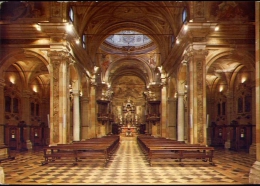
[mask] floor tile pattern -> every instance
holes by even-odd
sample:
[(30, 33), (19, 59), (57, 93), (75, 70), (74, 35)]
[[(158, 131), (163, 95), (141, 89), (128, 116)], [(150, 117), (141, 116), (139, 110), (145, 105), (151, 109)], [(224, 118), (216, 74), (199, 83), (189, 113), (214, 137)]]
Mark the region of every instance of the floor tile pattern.
[(197, 184), (201, 185), (206, 184), (248, 184), (248, 178), (250, 169), (252, 165), (256, 160), (255, 155), (251, 155), (246, 152), (236, 152), (219, 148), (216, 148), (214, 158), (215, 166), (208, 164), (186, 164), (183, 166), (176, 164), (155, 164), (151, 167), (142, 153), (137, 144), (135, 137), (121, 137), (119, 147), (105, 167), (103, 166), (103, 162), (93, 161), (83, 162), (73, 166), (72, 163), (53, 164), (41, 165), (41, 161), (43, 161), (43, 153), (41, 150), (24, 152), (17, 152), (15, 160), (2, 161), (0, 165), (4, 168), (6, 184), (15, 184), (20, 185), (25, 184), (29, 185), (42, 184), (49, 184), (88, 185), (86, 184), (95, 185), (162, 185)]

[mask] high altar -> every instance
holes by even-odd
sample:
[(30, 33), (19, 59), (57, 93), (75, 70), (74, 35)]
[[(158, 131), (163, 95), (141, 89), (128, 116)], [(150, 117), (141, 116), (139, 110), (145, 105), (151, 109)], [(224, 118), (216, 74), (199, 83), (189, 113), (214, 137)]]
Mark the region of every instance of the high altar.
[(122, 118), (121, 129), (121, 133), (128, 134), (131, 136), (137, 133), (137, 127), (136, 127), (138, 123), (138, 118), (136, 112), (136, 108), (133, 102), (129, 99), (128, 99), (126, 103), (123, 104), (122, 111)]

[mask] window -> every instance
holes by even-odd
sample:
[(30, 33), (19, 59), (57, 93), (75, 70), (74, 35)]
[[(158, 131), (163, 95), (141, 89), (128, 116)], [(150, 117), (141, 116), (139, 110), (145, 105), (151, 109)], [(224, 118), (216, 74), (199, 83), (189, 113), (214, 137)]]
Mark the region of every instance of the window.
[(251, 110), (251, 98), (252, 100), (251, 96), (247, 95), (246, 97), (245, 95), (245, 112), (250, 112)]
[(151, 43), (152, 43), (152, 39), (148, 37), (148, 36), (138, 32), (131, 30), (126, 30), (115, 33), (114, 35), (109, 35), (111, 36), (107, 37), (105, 41), (110, 44), (117, 47), (131, 46), (140, 47), (147, 45)]
[(19, 112), (18, 109), (18, 99), (17, 98), (13, 98), (13, 113), (18, 113)]
[(11, 112), (11, 108), (12, 98), (8, 96), (5, 96), (5, 112)]
[(31, 103), (31, 116), (34, 116), (34, 103)]
[(226, 100), (225, 96), (221, 95), (222, 96), (219, 100), (217, 104), (217, 115), (221, 117), (225, 117), (226, 113)]
[(39, 116), (39, 104), (36, 104), (36, 116)]
[(72, 7), (70, 7), (69, 12), (69, 18), (72, 23), (74, 20), (74, 13)]
[(30, 107), (31, 111), (31, 116), (39, 116), (39, 104), (34, 102), (31, 102), (31, 109)]
[(82, 46), (85, 50), (86, 48), (86, 35), (82, 35)]
[(173, 47), (175, 43), (175, 36), (173, 34), (171, 37), (171, 47)]
[(182, 21), (184, 24), (187, 20), (187, 10), (186, 7), (183, 11), (182, 16)]
[(5, 96), (5, 112), (15, 113), (19, 113), (19, 108), (18, 110), (19, 106), (19, 100), (16, 98), (12, 98), (8, 96)]

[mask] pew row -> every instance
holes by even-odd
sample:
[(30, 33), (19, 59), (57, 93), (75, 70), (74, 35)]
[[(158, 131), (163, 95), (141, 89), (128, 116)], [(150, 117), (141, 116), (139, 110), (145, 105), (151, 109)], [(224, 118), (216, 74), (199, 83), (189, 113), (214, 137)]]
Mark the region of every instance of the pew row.
[(148, 161), (151, 167), (154, 163), (163, 163), (159, 161), (162, 160), (173, 160), (171, 161), (167, 161), (167, 163), (174, 163), (182, 165), (182, 166), (187, 163), (188, 164), (208, 163), (211, 165), (216, 165), (213, 161), (214, 147), (201, 146), (195, 145), (196, 146), (188, 145), (182, 145), (184, 146), (166, 147), (151, 147), (149, 148)]
[[(91, 139), (88, 144), (88, 140), (79, 142), (75, 142), (68, 144), (59, 144), (51, 146), (45, 147), (43, 148), (44, 156), (44, 161), (42, 161), (42, 165), (44, 165), (50, 163), (57, 163), (72, 162), (74, 166), (75, 165), (78, 165), (79, 161), (80, 162), (84, 163), (86, 159), (87, 160), (95, 161), (99, 160), (103, 161), (103, 165), (106, 166), (111, 157), (119, 145), (119, 137), (113, 136), (113, 137), (100, 140), (100, 138), (95, 138)], [(96, 139), (96, 144), (95, 142)]]
[(175, 140), (168, 139), (160, 137), (159, 138), (151, 136), (138, 136), (137, 138), (137, 142), (140, 148), (146, 157), (150, 165), (151, 166), (156, 163), (161, 163), (159, 164), (165, 163), (169, 164), (172, 163), (176, 164), (184, 165), (184, 163), (193, 164), (204, 163), (208, 163), (212, 165), (215, 165), (213, 161), (214, 149), (214, 147), (207, 147), (206, 145), (196, 144), (187, 144), (183, 142), (179, 142)]

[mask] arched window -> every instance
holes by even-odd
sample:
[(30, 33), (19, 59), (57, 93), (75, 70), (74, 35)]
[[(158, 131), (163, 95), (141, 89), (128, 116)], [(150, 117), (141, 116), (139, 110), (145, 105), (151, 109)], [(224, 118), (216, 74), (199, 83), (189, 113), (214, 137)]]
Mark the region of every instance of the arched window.
[(74, 13), (72, 7), (70, 7), (69, 12), (69, 18), (72, 23), (74, 20)]
[(175, 43), (175, 36), (173, 34), (171, 37), (171, 47), (173, 47)]
[(5, 96), (5, 112), (11, 112), (11, 105), (12, 101), (11, 97), (7, 96)]
[(82, 46), (85, 50), (86, 48), (86, 35), (82, 35)]
[(8, 96), (5, 96), (5, 112), (14, 113), (19, 113), (19, 108), (18, 110), (19, 106), (19, 100), (17, 98), (13, 98)]
[(183, 11), (182, 16), (182, 21), (184, 24), (187, 20), (187, 10), (186, 7)]

